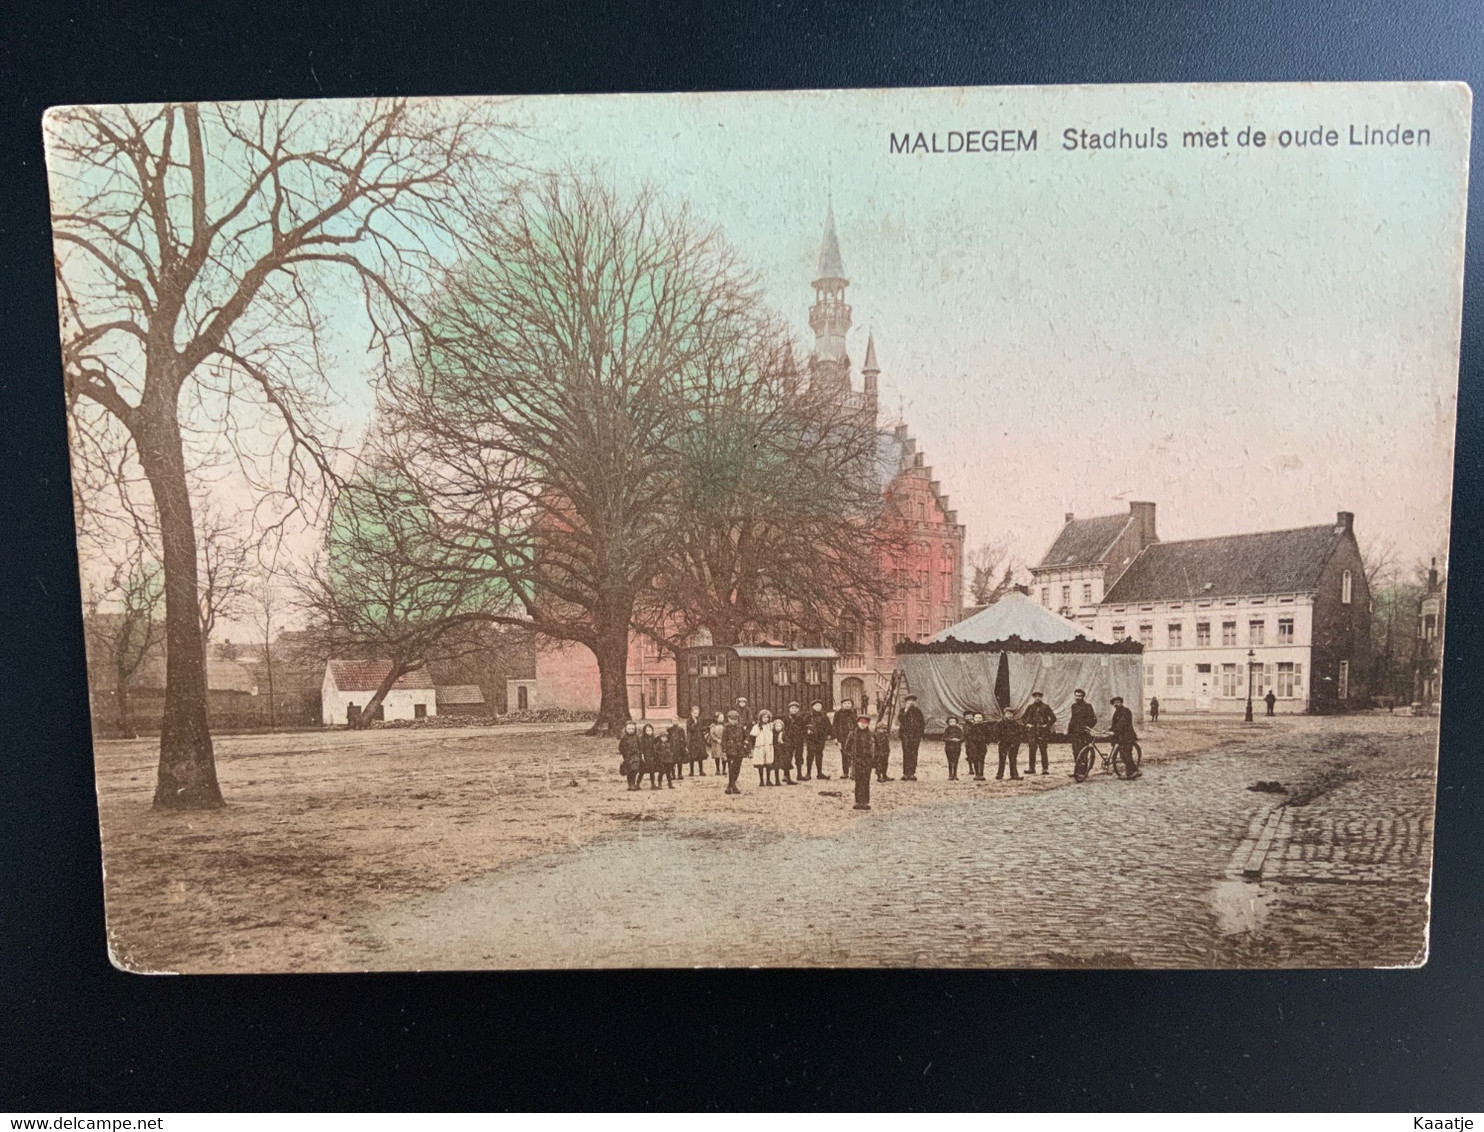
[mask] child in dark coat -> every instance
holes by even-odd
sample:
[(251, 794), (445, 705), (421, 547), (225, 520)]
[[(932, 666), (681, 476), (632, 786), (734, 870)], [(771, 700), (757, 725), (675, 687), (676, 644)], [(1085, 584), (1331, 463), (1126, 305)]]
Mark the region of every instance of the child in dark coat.
[[(688, 760), (688, 739), (685, 727), (680, 721), (676, 720), (668, 728), (666, 734), (669, 763), (674, 777), (684, 777), (685, 764)], [(694, 775), (694, 766), (691, 773)]]
[(620, 772), (626, 776), (629, 791), (638, 790), (643, 768), (643, 748), (642, 739), (633, 721), (626, 723), (618, 742), (620, 758)]
[(956, 716), (949, 715), (947, 719), (942, 737), (948, 765), (950, 780), (958, 780), (958, 767), (964, 739), (964, 731)]

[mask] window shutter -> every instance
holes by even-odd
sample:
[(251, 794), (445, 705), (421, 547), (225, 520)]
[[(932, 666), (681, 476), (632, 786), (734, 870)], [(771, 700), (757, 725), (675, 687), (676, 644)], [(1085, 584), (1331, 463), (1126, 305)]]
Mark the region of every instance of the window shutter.
[(719, 653), (716, 658), (716, 671), (719, 676), (723, 676), (727, 675), (728, 669), (728, 654), (724, 653)]
[(699, 663), (697, 654), (692, 653), (688, 656), (687, 663), (687, 671), (688, 675), (695, 676), (699, 675)]

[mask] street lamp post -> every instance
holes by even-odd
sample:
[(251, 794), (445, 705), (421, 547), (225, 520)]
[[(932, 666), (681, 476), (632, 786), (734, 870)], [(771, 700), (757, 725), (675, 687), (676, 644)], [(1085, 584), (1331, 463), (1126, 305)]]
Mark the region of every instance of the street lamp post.
[(1255, 652), (1252, 648), (1248, 650), (1248, 669), (1249, 677), (1244, 722), (1253, 723), (1253, 675)]

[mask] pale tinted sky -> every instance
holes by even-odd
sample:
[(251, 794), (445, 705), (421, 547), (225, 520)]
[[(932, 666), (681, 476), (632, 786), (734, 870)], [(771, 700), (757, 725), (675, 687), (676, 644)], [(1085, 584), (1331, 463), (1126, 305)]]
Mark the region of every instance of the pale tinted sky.
[[(1468, 102), (1463, 87), (1340, 86), (1055, 88), (544, 98), (506, 104), (526, 132), (514, 155), (534, 168), (591, 164), (628, 186), (648, 181), (722, 228), (808, 343), (807, 311), (827, 196), (832, 195), (855, 321), (850, 343), (857, 369), (873, 327), (883, 374), (883, 406), (905, 415), (974, 541), (1006, 534), (1027, 560), (1038, 560), (1069, 509), (1085, 516), (1125, 509), (1128, 498), (1156, 500), (1164, 539), (1329, 522), (1337, 509), (1355, 510), (1361, 541), (1381, 534), (1410, 559), (1439, 550), (1446, 540), (1456, 384)], [(889, 153), (888, 133), (1008, 127), (1038, 131), (1035, 153), (907, 157)], [(1165, 130), (1166, 150), (1067, 152), (1061, 148), (1064, 128)], [(1185, 129), (1262, 127), (1271, 139), (1263, 150), (1187, 151), (1180, 142)], [(1402, 123), (1431, 130), (1428, 148), (1347, 145), (1349, 125)], [(1274, 134), (1319, 126), (1339, 131), (1338, 147), (1280, 149)]]

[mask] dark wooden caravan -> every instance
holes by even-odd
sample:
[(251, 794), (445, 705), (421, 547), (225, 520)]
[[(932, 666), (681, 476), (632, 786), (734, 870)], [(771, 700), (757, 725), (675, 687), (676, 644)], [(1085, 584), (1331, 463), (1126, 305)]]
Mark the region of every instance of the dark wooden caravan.
[(838, 654), (832, 648), (788, 648), (769, 646), (698, 646), (680, 650), (677, 657), (678, 681), (677, 707), (681, 717), (688, 715), (691, 705), (699, 704), (703, 718), (711, 718), (714, 712), (730, 710), (738, 697), (746, 697), (754, 713), (765, 707), (781, 715), (791, 701), (797, 701), (806, 712), (814, 699), (822, 702), (826, 711), (833, 711), (832, 688)]

